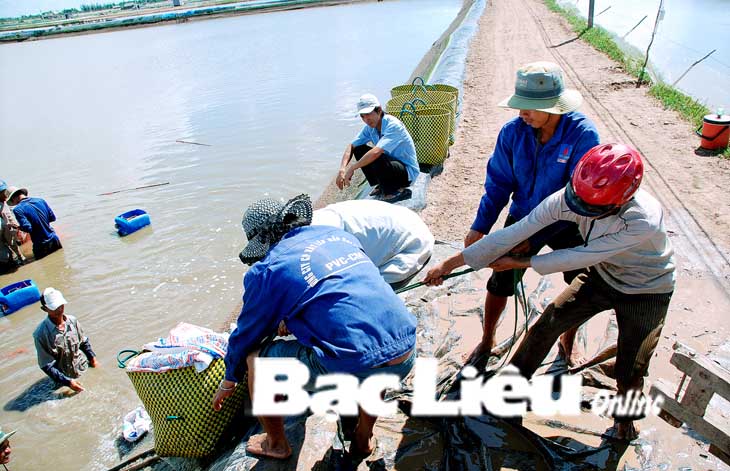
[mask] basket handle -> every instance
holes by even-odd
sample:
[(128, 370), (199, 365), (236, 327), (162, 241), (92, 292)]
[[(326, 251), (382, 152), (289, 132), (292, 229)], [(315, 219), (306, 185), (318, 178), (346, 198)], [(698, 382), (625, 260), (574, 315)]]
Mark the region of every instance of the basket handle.
[[(425, 85), (425, 82), (423, 78), (419, 76), (416, 76), (412, 81), (412, 85), (421, 85), (421, 86)], [(415, 83), (418, 81), (419, 81), (420, 79), (420, 84)]]
[(425, 85), (418, 84), (413, 86), (412, 94), (415, 98), (417, 95), (417, 91), (420, 89), (425, 97), (428, 93), (428, 91)]
[(412, 115), (415, 120), (416, 115), (415, 110), (413, 111), (405, 109), (405, 106), (400, 112), (399, 118), (403, 118), (404, 113)]
[[(414, 104), (411, 102), (406, 102), (402, 105), (401, 112), (401, 116), (404, 111), (412, 111), (414, 114), (416, 110), (416, 109)], [(406, 107), (410, 107), (411, 109), (412, 110), (407, 110)]]
[(703, 126), (701, 124), (696, 131), (695, 130), (696, 135), (703, 139), (711, 141), (713, 141), (726, 131), (727, 131), (730, 126), (727, 125), (722, 127), (714, 136), (705, 136), (701, 130)]
[(126, 363), (131, 359), (141, 353), (141, 351), (126, 349), (118, 352), (117, 357), (118, 368), (122, 369), (126, 368)]
[(417, 103), (415, 102), (419, 102), (424, 106), (428, 105), (427, 104), (427, 102), (422, 99), (418, 98), (414, 98), (410, 103), (414, 105)]

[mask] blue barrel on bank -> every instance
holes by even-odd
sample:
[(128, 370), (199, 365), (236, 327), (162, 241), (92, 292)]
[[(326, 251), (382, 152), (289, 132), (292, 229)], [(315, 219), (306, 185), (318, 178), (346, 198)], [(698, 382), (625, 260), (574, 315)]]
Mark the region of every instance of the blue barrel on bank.
[(120, 236), (125, 236), (134, 232), (150, 224), (151, 223), (149, 215), (143, 209), (134, 209), (120, 215), (115, 218), (115, 226)]
[(37, 286), (34, 281), (29, 279), (9, 285), (0, 289), (0, 310), (3, 315), (8, 315), (28, 305), (36, 303), (40, 300), (41, 294)]

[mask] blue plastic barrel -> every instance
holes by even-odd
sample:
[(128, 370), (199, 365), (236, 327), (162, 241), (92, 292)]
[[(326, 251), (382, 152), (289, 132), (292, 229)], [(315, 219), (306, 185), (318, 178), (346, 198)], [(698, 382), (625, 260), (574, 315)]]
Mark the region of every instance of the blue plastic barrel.
[(36, 284), (31, 280), (25, 280), (6, 286), (0, 290), (0, 310), (3, 315), (8, 315), (28, 305), (36, 303), (40, 300), (41, 294)]
[(135, 209), (119, 215), (115, 219), (115, 226), (120, 236), (125, 236), (134, 232), (150, 224), (150, 219), (148, 214), (142, 209)]

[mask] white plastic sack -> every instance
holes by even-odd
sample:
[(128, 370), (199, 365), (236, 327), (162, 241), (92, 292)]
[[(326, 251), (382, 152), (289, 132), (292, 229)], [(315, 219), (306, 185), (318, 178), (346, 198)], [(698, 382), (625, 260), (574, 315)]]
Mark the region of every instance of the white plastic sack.
[(139, 407), (127, 414), (124, 418), (122, 430), (122, 434), (125, 440), (129, 442), (135, 442), (143, 435), (150, 430), (151, 420), (149, 416), (143, 407), (139, 405)]

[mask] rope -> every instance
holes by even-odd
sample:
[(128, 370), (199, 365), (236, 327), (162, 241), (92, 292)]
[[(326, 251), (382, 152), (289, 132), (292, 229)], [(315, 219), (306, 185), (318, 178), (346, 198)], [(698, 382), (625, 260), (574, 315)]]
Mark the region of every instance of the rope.
[[(396, 295), (425, 285), (425, 282), (418, 282), (395, 290)], [(473, 267), (459, 272), (451, 273), (442, 277), (444, 280), (447, 279), (459, 276), (473, 272), (474, 271)]]
[(519, 304), (518, 302), (521, 298), (525, 317), (525, 333), (527, 332), (529, 315), (524, 288), (524, 285), (521, 281), (526, 269), (513, 269), (513, 280), (515, 308), (515, 314), (514, 327), (512, 337), (512, 341), (508, 350), (504, 356), (503, 356), (501, 365), (496, 369), (495, 374), (504, 368), (505, 365), (517, 340), (517, 329), (519, 310)]

